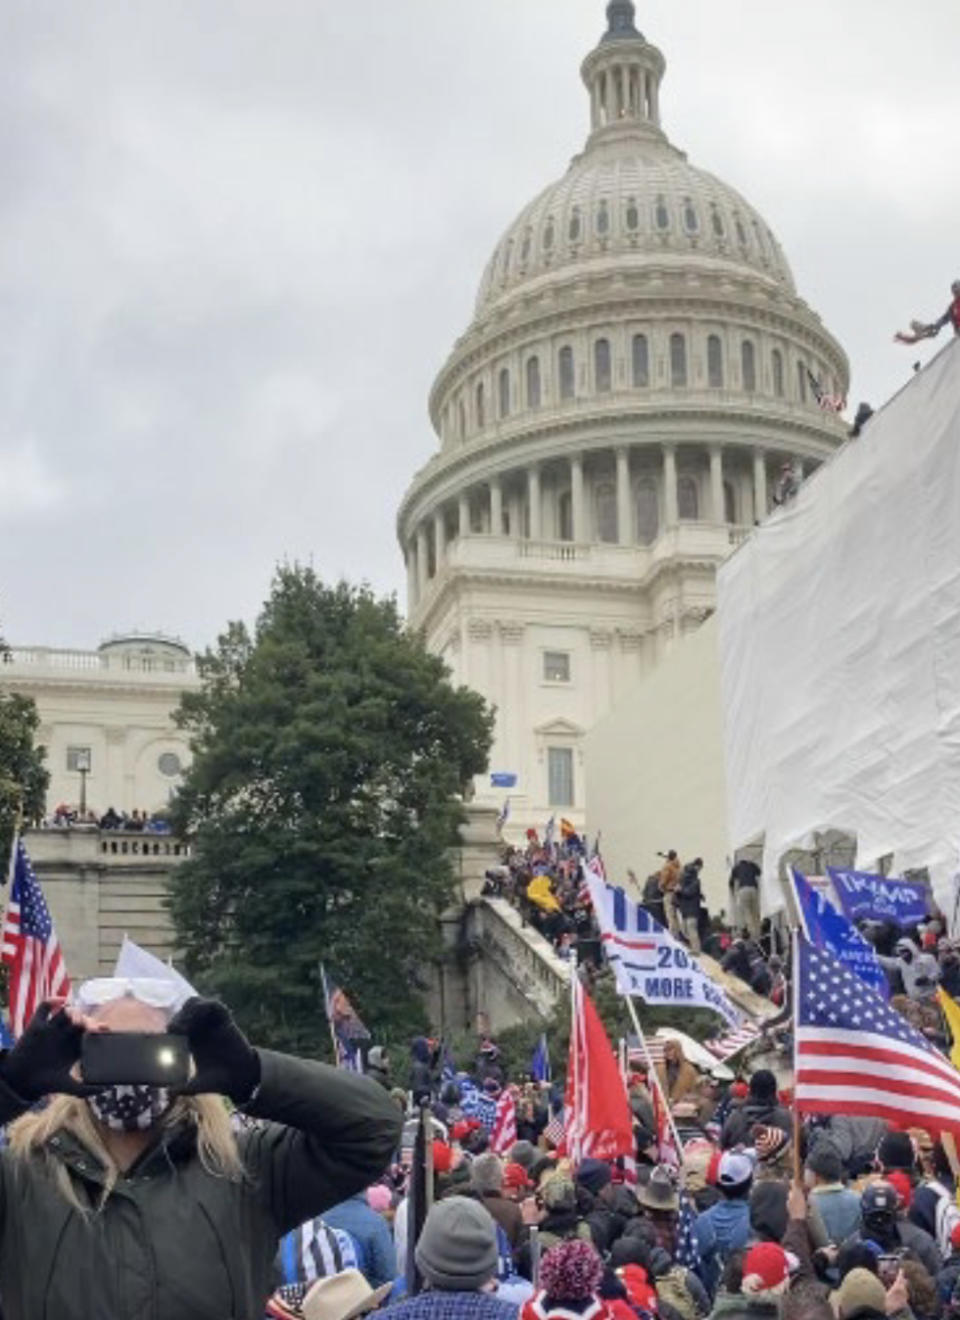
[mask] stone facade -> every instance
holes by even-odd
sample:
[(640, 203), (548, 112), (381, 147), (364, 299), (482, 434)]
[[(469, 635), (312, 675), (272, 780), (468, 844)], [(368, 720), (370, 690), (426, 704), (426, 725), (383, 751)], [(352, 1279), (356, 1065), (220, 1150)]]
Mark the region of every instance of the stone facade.
[[(112, 805), (118, 812), (154, 811), (165, 807), (190, 759), (188, 740), (172, 723), (182, 693), (198, 687), (199, 680), (191, 653), (182, 642), (156, 636), (140, 635), (113, 638), (94, 651), (68, 651), (45, 647), (14, 647), (0, 667), (0, 691), (20, 693), (35, 699), (41, 722), (38, 742), (47, 749), (47, 764), (51, 777), (47, 808), (51, 813), (60, 802), (77, 808), (84, 794), (87, 807), (100, 816)], [(79, 754), (85, 752), (90, 759), (85, 781), (77, 767)]]
[[(584, 824), (583, 740), (594, 723), (712, 612), (716, 568), (768, 509), (783, 465), (802, 475), (815, 469), (841, 440), (842, 423), (817, 405), (812, 380), (830, 394), (846, 394), (849, 374), (845, 353), (798, 294), (785, 255), (762, 217), (732, 188), (694, 166), (666, 138), (659, 115), (664, 56), (635, 29), (632, 5), (610, 4), (608, 32), (582, 68), (590, 99), (591, 134), (565, 176), (529, 204), (499, 242), (482, 280), (474, 319), (439, 374), (429, 404), (440, 450), (415, 477), (399, 509), (398, 532), (407, 567), (409, 618), (460, 681), (480, 690), (498, 709), (492, 769), (519, 776), (511, 795), (513, 825), (539, 825), (556, 812)], [(478, 801), (501, 804), (504, 792), (478, 782)]]
[(171, 921), (164, 905), (168, 873), (189, 854), (189, 847), (169, 837), (75, 827), (27, 831), (24, 840), (48, 904), (69, 974), (75, 980), (111, 973), (124, 935), (165, 960), (175, 953)]

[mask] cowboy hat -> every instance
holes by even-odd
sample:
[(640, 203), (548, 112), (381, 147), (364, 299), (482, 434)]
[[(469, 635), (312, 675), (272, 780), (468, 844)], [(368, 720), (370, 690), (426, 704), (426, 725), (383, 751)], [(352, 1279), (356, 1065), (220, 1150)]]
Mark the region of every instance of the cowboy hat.
[(302, 1306), (304, 1320), (350, 1320), (377, 1308), (394, 1286), (390, 1282), (373, 1291), (359, 1270), (351, 1268), (317, 1280), (305, 1297)]

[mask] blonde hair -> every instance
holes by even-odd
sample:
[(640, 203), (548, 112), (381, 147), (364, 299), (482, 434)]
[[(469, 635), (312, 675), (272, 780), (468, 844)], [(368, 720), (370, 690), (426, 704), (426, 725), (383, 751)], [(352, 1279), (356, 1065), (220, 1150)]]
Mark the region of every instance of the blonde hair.
[[(59, 1131), (71, 1132), (101, 1163), (104, 1170), (103, 1191), (95, 1210), (102, 1210), (121, 1173), (105, 1145), (85, 1099), (59, 1094), (52, 1098), (43, 1110), (26, 1114), (15, 1121), (8, 1130), (10, 1151), (21, 1159), (44, 1158), (65, 1199), (84, 1216), (90, 1212), (90, 1207), (82, 1202), (67, 1168), (49, 1148), (50, 1139)], [(195, 1130), (198, 1157), (204, 1169), (213, 1176), (240, 1181), (245, 1173), (226, 1105), (220, 1097), (212, 1095), (178, 1097), (160, 1123), (167, 1129), (187, 1121)]]

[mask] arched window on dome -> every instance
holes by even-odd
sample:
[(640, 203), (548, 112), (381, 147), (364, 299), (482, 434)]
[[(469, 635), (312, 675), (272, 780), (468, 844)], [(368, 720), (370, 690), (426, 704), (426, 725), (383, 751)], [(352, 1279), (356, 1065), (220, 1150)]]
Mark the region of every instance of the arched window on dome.
[(700, 227), (699, 218), (698, 214), (691, 198), (686, 196), (683, 205), (683, 214), (684, 228), (688, 234), (694, 234), (698, 232)]
[(760, 225), (757, 220), (753, 220), (752, 225), (755, 235), (757, 246), (762, 256), (766, 261), (767, 255), (766, 246)]
[(558, 369), (559, 391), (560, 399), (572, 399), (575, 394), (575, 381), (574, 354), (571, 346), (565, 346), (560, 349), (558, 357)]
[(746, 392), (751, 393), (755, 392), (757, 387), (755, 346), (751, 340), (743, 340), (741, 347), (741, 362), (743, 387)]
[(478, 429), (483, 429), (485, 425), (485, 389), (482, 381), (477, 384), (475, 394), (475, 410), (476, 424)]
[(521, 248), (521, 262), (525, 265), (528, 261), (531, 253), (532, 243), (532, 232), (528, 227), (524, 233)]
[(632, 341), (632, 378), (633, 386), (637, 388), (645, 388), (649, 386), (649, 346), (647, 336), (643, 334), (635, 334)]
[(553, 250), (555, 239), (555, 222), (552, 215), (548, 220), (543, 233), (543, 248), (547, 253)]
[(699, 494), (696, 481), (692, 476), (682, 475), (678, 478), (677, 487), (677, 503), (678, 517), (682, 520), (697, 520), (699, 516)]
[(724, 506), (724, 512), (725, 522), (730, 525), (735, 525), (737, 521), (736, 513), (737, 511), (737, 504), (735, 486), (729, 481), (725, 481), (723, 486)]
[(687, 386), (687, 351), (685, 335), (679, 333), (675, 333), (670, 336), (670, 351), (671, 383), (674, 388), (682, 388)]
[(573, 523), (572, 496), (570, 490), (560, 492), (557, 503), (557, 518), (558, 540), (568, 542), (573, 542)]
[(797, 366), (798, 396), (800, 402), (804, 404), (807, 402), (807, 371), (806, 364), (802, 361), (798, 361)]
[(659, 531), (659, 504), (656, 483), (651, 479), (644, 479), (638, 483), (636, 490), (636, 521), (637, 539), (640, 544), (649, 545), (656, 541)]
[(722, 215), (716, 203), (711, 203), (711, 220), (713, 231), (716, 237), (721, 238), (725, 238), (726, 234), (726, 229)]
[(668, 230), (670, 226), (670, 216), (665, 196), (661, 194), (657, 196), (654, 213), (656, 226), (658, 230), (662, 232)]
[(572, 210), (568, 229), (569, 239), (572, 243), (580, 240), (582, 232), (582, 224), (580, 208), (576, 205)]
[(735, 213), (734, 218), (735, 228), (738, 240), (740, 244), (743, 248), (747, 248), (748, 244), (748, 237), (743, 222), (739, 213)]
[(625, 224), (627, 231), (634, 233), (639, 229), (640, 223), (640, 218), (639, 209), (635, 198), (631, 197), (628, 201), (625, 212)]
[(708, 384), (710, 388), (724, 388), (724, 367), (722, 342), (720, 336), (713, 334), (708, 337), (707, 346)]
[(499, 416), (501, 420), (509, 417), (511, 409), (511, 385), (509, 369), (505, 367), (500, 371), (498, 381), (498, 394)]
[(773, 349), (771, 360), (772, 366), (772, 378), (774, 395), (779, 398), (784, 397), (785, 391), (784, 363), (782, 352), (778, 349)]
[(596, 540), (606, 544), (615, 544), (618, 539), (616, 487), (608, 482), (603, 482), (596, 487), (594, 499), (595, 513)]
[(602, 237), (608, 235), (610, 230), (610, 216), (608, 202), (604, 200), (599, 203), (596, 218), (596, 233)]
[(505, 280), (508, 275), (513, 252), (513, 239), (509, 239), (503, 250), (502, 273)]
[(602, 338), (595, 341), (594, 350), (595, 388), (598, 393), (610, 392), (612, 388), (612, 365), (610, 340)]
[(466, 408), (462, 397), (458, 402), (458, 432), (460, 441), (464, 441), (466, 437), (467, 425)]
[(526, 382), (527, 408), (534, 409), (541, 407), (541, 379), (540, 364), (538, 356), (532, 356), (526, 362)]

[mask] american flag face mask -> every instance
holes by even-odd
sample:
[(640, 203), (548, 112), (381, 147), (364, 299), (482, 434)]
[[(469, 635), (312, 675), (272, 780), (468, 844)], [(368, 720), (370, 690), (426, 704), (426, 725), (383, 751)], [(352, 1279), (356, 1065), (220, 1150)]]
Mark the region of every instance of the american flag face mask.
[(148, 1130), (160, 1121), (170, 1108), (171, 1098), (168, 1088), (136, 1084), (117, 1084), (100, 1090), (96, 1095), (88, 1097), (88, 1104), (95, 1119), (109, 1129), (119, 1132), (132, 1132)]

